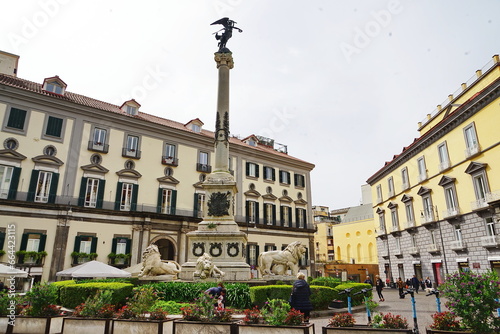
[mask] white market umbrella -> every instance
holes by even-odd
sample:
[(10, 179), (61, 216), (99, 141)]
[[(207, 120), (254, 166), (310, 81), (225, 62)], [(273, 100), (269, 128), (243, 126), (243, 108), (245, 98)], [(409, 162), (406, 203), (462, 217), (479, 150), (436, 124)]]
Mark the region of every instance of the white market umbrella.
[(61, 271), (56, 273), (56, 276), (69, 276), (74, 278), (83, 277), (130, 277), (131, 273), (125, 271), (95, 260)]
[(18, 269), (2, 264), (0, 264), (0, 277), (8, 277), (25, 278), (28, 276), (28, 272)]

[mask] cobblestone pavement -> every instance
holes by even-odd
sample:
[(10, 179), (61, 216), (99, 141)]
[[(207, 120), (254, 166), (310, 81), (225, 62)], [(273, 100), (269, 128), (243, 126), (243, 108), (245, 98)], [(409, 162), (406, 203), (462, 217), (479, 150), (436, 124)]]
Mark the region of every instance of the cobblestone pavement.
[[(398, 289), (384, 288), (383, 293), (385, 300), (384, 302), (379, 302), (379, 306), (374, 313), (390, 313), (402, 315), (408, 320), (409, 328), (414, 328), (414, 322), (410, 295), (407, 295), (405, 299), (400, 299)], [(425, 328), (429, 326), (432, 322), (431, 315), (437, 311), (436, 299), (434, 295), (426, 296), (426, 292), (420, 290), (418, 295), (415, 292), (415, 301), (417, 316), (418, 327), (420, 333), (425, 333)], [(333, 314), (340, 311), (347, 312), (347, 309), (339, 309), (319, 312), (319, 317), (315, 317), (311, 318), (311, 322), (315, 324), (315, 333), (321, 333), (321, 327), (328, 325), (329, 320)], [(368, 322), (366, 312), (364, 307), (357, 307), (352, 310), (358, 324), (365, 324)], [(441, 299), (441, 311), (447, 310), (444, 304), (444, 299)], [(373, 292), (376, 297), (375, 289)]]

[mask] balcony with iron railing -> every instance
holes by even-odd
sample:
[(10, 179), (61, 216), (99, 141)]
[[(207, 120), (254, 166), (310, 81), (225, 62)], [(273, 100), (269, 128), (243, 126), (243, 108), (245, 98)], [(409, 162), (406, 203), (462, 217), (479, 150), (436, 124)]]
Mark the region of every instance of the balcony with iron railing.
[(467, 247), (467, 243), (462, 240), (455, 240), (450, 242), (450, 248), (454, 251), (461, 251), (466, 249)]
[(173, 157), (169, 156), (162, 156), (161, 161), (162, 164), (165, 165), (178, 166), (178, 158)]
[(210, 173), (212, 168), (211, 167), (211, 166), (207, 164), (203, 164), (197, 163), (196, 166), (196, 170), (200, 172), (203, 172)]
[(131, 149), (124, 147), (126, 148), (122, 148), (122, 157), (126, 157), (138, 159), (141, 157), (141, 151), (136, 149)]
[(106, 144), (101, 142), (97, 142), (90, 140), (92, 141), (88, 141), (88, 150), (105, 153), (108, 153), (109, 149), (109, 144)]
[(496, 248), (500, 246), (500, 235), (492, 235), (488, 236), (484, 236), (480, 238), (481, 246), (485, 248)]

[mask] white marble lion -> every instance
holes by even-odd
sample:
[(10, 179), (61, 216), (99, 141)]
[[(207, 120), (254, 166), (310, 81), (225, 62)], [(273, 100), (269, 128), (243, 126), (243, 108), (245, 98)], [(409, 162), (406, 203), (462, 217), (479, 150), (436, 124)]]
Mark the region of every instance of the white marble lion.
[(212, 257), (209, 254), (205, 253), (198, 258), (196, 264), (195, 268), (195, 272), (193, 273), (193, 277), (199, 277), (200, 279), (213, 278), (218, 278), (222, 277), (226, 274), (217, 267), (212, 261)]
[(147, 276), (170, 275), (174, 275), (173, 279), (177, 279), (177, 274), (181, 272), (181, 266), (177, 262), (173, 261), (167, 261), (161, 260), (161, 256), (157, 245), (151, 243), (146, 249), (143, 253), (142, 262), (143, 264), (139, 277)]
[(298, 263), (306, 251), (305, 246), (299, 241), (295, 241), (287, 246), (283, 251), (270, 251), (261, 253), (258, 258), (259, 270), (262, 276), (269, 275), (286, 275), (287, 270), (290, 269), (294, 277), (298, 273), (299, 267)]

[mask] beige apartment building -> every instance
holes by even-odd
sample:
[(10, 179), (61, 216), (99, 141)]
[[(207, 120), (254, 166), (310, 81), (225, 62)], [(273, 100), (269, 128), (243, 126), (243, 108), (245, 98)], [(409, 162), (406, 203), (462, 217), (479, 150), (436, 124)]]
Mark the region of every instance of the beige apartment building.
[[(121, 267), (140, 263), (143, 249), (153, 242), (159, 246), (163, 259), (185, 263), (188, 254), (186, 233), (196, 230), (203, 216), (205, 196), (202, 184), (214, 160), (214, 133), (206, 129), (203, 121), (196, 119), (179, 122), (142, 112), (140, 103), (134, 100), (124, 101), (122, 105), (115, 105), (67, 91), (71, 84), (56, 76), (33, 81), (18, 78), (9, 65), (0, 75), (0, 141), (3, 145), (0, 149), (0, 248), (8, 254), (0, 255), (0, 262), (6, 262), (10, 251), (16, 252), (16, 267), (28, 270), (38, 281), (54, 280), (56, 272), (88, 260), (95, 259)], [(294, 241), (301, 241), (309, 250), (300, 263), (301, 269), (311, 275), (315, 271), (312, 257), (314, 230), (311, 203), (311, 185), (310, 174), (313, 164), (288, 155), (285, 147), (276, 148), (272, 139), (251, 135), (245, 138), (230, 137), (230, 169), (234, 174), (238, 189), (235, 206), (235, 219), (241, 230), (248, 233), (248, 243), (240, 246), (248, 262), (255, 270), (259, 252), (282, 248)], [(10, 64), (17, 66), (18, 56), (2, 53), (2, 57), (12, 58)], [(15, 237), (15, 246), (9, 250), (7, 240), (10, 235)]]

